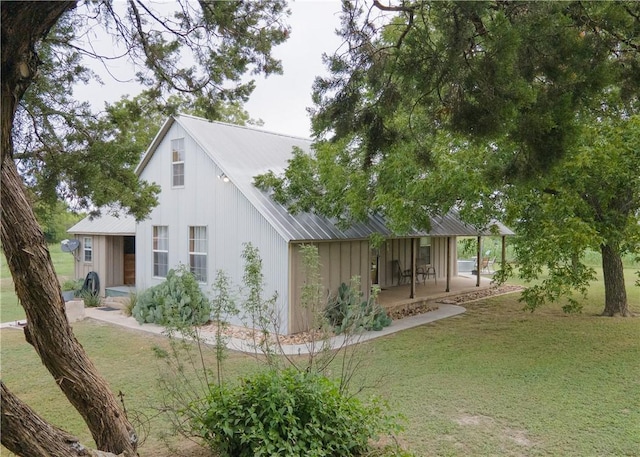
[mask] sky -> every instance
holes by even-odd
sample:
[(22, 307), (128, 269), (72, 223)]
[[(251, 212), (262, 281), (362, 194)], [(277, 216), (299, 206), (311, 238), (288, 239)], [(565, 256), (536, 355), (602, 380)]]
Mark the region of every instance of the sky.
[[(273, 49), (273, 55), (282, 61), (284, 75), (272, 75), (267, 78), (258, 75), (254, 76), (256, 87), (249, 101), (245, 104), (245, 108), (253, 119), (263, 119), (264, 124), (260, 129), (302, 137), (310, 137), (310, 121), (306, 108), (312, 106), (311, 95), (312, 85), (316, 76), (327, 74), (321, 58), (323, 53), (331, 54), (341, 46), (341, 40), (334, 32), (339, 26), (341, 5), (339, 0), (307, 0), (290, 2), (291, 15), (288, 20), (291, 27), (291, 34), (289, 40)], [(105, 84), (101, 86), (94, 84), (74, 88), (76, 96), (81, 99), (90, 101), (94, 108), (99, 110), (103, 108), (105, 102), (114, 102), (124, 95), (136, 96), (142, 89), (134, 82), (117, 82), (102, 68), (95, 68)], [(122, 63), (113, 63), (108, 70), (120, 80), (132, 79), (135, 69)], [(99, 37), (94, 37), (91, 44), (111, 46), (106, 37), (101, 44)]]

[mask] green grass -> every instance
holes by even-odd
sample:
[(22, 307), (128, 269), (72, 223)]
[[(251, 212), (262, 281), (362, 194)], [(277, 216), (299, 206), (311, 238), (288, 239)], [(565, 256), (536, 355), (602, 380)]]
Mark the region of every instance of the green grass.
[[(15, 294), (12, 278), (5, 259), (3, 250), (0, 256), (0, 322), (9, 322), (24, 319), (25, 315), (23, 308), (21, 307)], [(68, 279), (73, 278), (74, 272), (74, 259), (72, 255), (61, 251), (59, 244), (50, 244), (49, 249), (56, 272), (61, 283)]]
[(640, 318), (616, 319), (596, 317), (592, 312), (571, 316), (564, 315), (554, 307), (527, 313), (522, 312), (513, 295), (467, 304), (468, 312), (458, 317), (413, 329), (373, 343), (376, 356), (370, 363), (367, 376), (383, 379), (379, 389), (407, 418), (407, 430), (402, 440), (418, 455), (474, 456), (479, 455), (518, 455), (609, 456), (638, 455), (640, 443)]
[[(609, 318), (597, 317), (603, 306), (604, 289), (601, 280), (593, 283), (583, 314), (563, 315), (558, 304), (545, 306), (532, 313), (522, 311), (517, 293), (467, 304), (467, 313), (369, 342), (363, 346), (363, 365), (357, 379), (360, 384), (374, 387), (365, 391), (386, 397), (393, 411), (401, 413), (406, 417), (406, 429), (399, 437), (399, 442), (420, 456), (634, 456), (640, 448), (640, 318)], [(170, 431), (167, 422), (153, 415), (162, 397), (156, 382), (158, 370), (151, 347), (164, 342), (163, 338), (88, 321), (73, 324), (76, 335), (116, 393), (124, 392), (127, 409), (136, 417), (148, 417), (151, 431), (141, 450), (142, 457), (178, 455), (165, 449), (159, 435)], [(69, 405), (19, 330), (1, 330), (2, 379), (8, 387), (48, 419), (90, 443), (90, 437), (78, 414)], [(634, 269), (628, 268), (625, 273), (631, 310), (640, 315), (640, 288), (633, 286)], [(226, 362), (230, 378), (249, 369), (250, 357), (234, 354)]]
[[(123, 393), (125, 405), (132, 421), (144, 442), (141, 456), (175, 455), (168, 452), (162, 439), (162, 435), (170, 433), (171, 427), (168, 421), (158, 414), (163, 394), (158, 387), (158, 374), (164, 367), (154, 356), (153, 347), (169, 347), (165, 337), (122, 328), (90, 320), (73, 323), (74, 333), (100, 371), (107, 379), (113, 391)], [(91, 436), (80, 416), (70, 405), (29, 344), (25, 342), (22, 331), (14, 329), (0, 329), (2, 366), (2, 379), (10, 390), (53, 424), (63, 428), (79, 438), (83, 444), (94, 445)], [(246, 373), (253, 365), (253, 359), (249, 356), (233, 353), (227, 361), (230, 376), (237, 377), (239, 373)], [(5, 448), (0, 448), (0, 456), (12, 455)], [(207, 363), (211, 365), (215, 362), (211, 352), (207, 357)]]

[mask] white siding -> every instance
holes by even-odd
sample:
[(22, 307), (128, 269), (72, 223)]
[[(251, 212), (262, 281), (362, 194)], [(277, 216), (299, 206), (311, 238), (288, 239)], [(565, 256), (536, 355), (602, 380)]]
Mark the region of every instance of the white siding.
[[(209, 293), (218, 270), (224, 270), (235, 285), (241, 285), (244, 265), (241, 255), (244, 243), (250, 242), (259, 249), (263, 264), (263, 272), (265, 283), (265, 298), (278, 293), (278, 311), (281, 321), (281, 332), (288, 332), (288, 279), (287, 244), (240, 192), (234, 184), (217, 178), (222, 172), (205, 152), (187, 135), (179, 124), (174, 123), (141, 174), (141, 178), (158, 184), (162, 188), (158, 204), (148, 219), (138, 224), (136, 235), (136, 278), (139, 291), (160, 283), (163, 279), (153, 278), (152, 251), (152, 226), (157, 225), (169, 226), (169, 268), (189, 264), (188, 249), (188, 226), (204, 226), (208, 228), (207, 284), (202, 289)], [(180, 188), (171, 188), (171, 151), (170, 140), (185, 137), (185, 185)]]

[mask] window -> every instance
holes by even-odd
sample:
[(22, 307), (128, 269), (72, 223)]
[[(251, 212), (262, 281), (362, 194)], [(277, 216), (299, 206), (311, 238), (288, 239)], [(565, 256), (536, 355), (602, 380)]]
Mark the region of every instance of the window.
[(84, 237), (83, 242), (83, 244), (84, 262), (92, 262), (92, 237)]
[(179, 139), (171, 140), (172, 158), (172, 186), (177, 187), (184, 186), (184, 161), (185, 157), (184, 144), (184, 137)]
[(431, 237), (424, 237), (420, 239), (419, 259), (419, 263), (423, 265), (431, 265), (430, 253), (431, 255)]
[(158, 277), (166, 277), (168, 270), (168, 226), (153, 226), (153, 276)]
[(207, 238), (206, 227), (202, 226), (191, 226), (189, 229), (189, 254), (190, 270), (195, 276), (198, 281), (203, 282), (207, 282)]

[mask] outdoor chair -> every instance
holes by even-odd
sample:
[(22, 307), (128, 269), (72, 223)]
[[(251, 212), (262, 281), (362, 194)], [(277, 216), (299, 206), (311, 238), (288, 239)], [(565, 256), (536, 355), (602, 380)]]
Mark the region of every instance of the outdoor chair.
[(417, 275), (421, 276), (423, 284), (426, 284), (426, 279), (430, 278), (432, 275), (437, 285), (436, 271), (434, 267), (430, 265), (426, 265), (417, 269)]
[(410, 283), (412, 275), (412, 274), (410, 269), (403, 269), (400, 264), (401, 263), (397, 260), (393, 260), (394, 268), (397, 272), (398, 278), (398, 285), (405, 282), (405, 278), (408, 278)]

